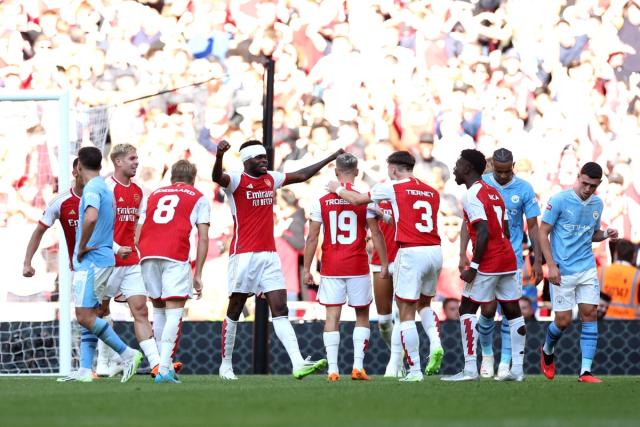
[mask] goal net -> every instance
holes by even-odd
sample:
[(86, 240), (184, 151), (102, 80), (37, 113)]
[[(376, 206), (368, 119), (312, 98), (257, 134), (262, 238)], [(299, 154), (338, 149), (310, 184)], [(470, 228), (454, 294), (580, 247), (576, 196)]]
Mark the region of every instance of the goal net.
[(109, 107), (101, 107), (75, 110), (69, 108), (67, 95), (63, 93), (45, 93), (26, 91), (11, 93), (0, 91), (0, 121), (8, 125), (0, 127), (0, 239), (5, 243), (0, 250), (4, 265), (8, 266), (0, 283), (0, 375), (43, 374), (65, 374), (78, 366), (79, 328), (74, 319), (71, 298), (71, 282), (66, 245), (59, 222), (45, 232), (31, 264), (35, 271), (33, 277), (23, 277), (23, 262), (28, 242), (47, 204), (59, 193), (66, 191), (72, 184), (71, 170), (73, 158), (81, 146), (94, 145), (104, 152), (109, 126)]

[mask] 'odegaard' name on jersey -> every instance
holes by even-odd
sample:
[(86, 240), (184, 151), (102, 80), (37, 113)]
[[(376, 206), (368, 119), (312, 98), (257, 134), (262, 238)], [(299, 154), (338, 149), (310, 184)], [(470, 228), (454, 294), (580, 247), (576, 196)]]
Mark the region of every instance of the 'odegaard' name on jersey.
[(407, 194), (414, 196), (434, 197), (434, 193), (429, 191), (425, 191), (410, 189), (406, 189)]
[(189, 189), (185, 188), (167, 188), (163, 189), (159, 189), (153, 192), (156, 193), (185, 193), (191, 196), (195, 196), (196, 194), (195, 192)]
[(328, 199), (324, 201), (324, 204), (327, 206), (338, 205), (350, 205), (351, 203), (346, 200), (337, 198), (333, 198), (335, 199)]
[(273, 200), (275, 194), (273, 190), (267, 190), (263, 191), (246, 191), (246, 196), (247, 200), (252, 200), (252, 206), (264, 206), (273, 205)]

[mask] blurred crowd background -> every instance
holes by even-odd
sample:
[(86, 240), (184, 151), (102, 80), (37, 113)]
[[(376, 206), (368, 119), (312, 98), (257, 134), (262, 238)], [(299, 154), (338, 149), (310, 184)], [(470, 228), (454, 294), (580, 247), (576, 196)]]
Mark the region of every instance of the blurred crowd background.
[[(226, 139), (236, 148), (247, 139), (262, 139), (263, 57), (271, 54), (276, 61), (274, 130), (275, 170), (296, 170), (342, 148), (359, 156), (361, 176), (357, 186), (363, 190), (386, 178), (386, 157), (394, 150), (411, 150), (418, 158), (415, 175), (442, 192), (440, 229), (446, 261), (438, 289), (440, 299), (460, 297), (461, 287), (457, 271), (462, 189), (452, 180), (452, 167), (461, 149), (478, 148), (489, 157), (498, 146), (514, 152), (517, 175), (531, 182), (543, 207), (552, 193), (573, 186), (580, 164), (594, 160), (604, 167), (607, 177), (597, 192), (605, 201), (604, 226), (619, 228), (622, 237), (638, 243), (640, 236), (640, 199), (640, 0), (504, 0), (434, 1), (376, 0), (28, 0), (5, 0), (0, 3), (0, 89), (71, 90), (73, 108), (78, 111), (102, 105), (115, 105), (109, 109), (109, 142), (129, 142), (138, 147), (141, 163), (136, 180), (147, 192), (168, 181), (167, 170), (176, 159), (187, 158), (199, 165), (198, 187), (211, 197), (213, 221), (204, 300), (191, 303), (192, 318), (222, 319), (226, 303), (226, 266), (232, 219), (222, 193), (210, 180), (217, 140)], [(56, 188), (56, 152), (42, 103), (21, 104), (2, 102), (0, 108), (0, 229), (4, 275), (12, 276), (0, 286), (0, 302), (55, 298), (57, 234), (48, 233), (33, 280), (20, 276), (25, 243)], [(281, 190), (275, 214), (277, 243), (291, 299), (314, 300), (314, 290), (300, 285), (299, 272), (307, 209), (334, 172), (329, 167), (311, 181)], [(122, 105), (124, 101), (197, 82), (205, 84)], [(534, 311), (545, 309), (543, 284), (531, 296)], [(228, 169), (242, 168), (236, 149), (224, 159)], [(596, 248), (600, 264), (610, 262), (606, 245)]]

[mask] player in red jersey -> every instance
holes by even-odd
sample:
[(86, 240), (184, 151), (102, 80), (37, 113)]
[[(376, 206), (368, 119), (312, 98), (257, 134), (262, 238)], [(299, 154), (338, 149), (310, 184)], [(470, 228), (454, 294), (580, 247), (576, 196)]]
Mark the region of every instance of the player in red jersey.
[[(203, 285), (202, 280), (202, 272), (208, 251), (208, 234), (210, 219), (210, 206), (205, 196), (193, 186), (197, 172), (196, 166), (185, 160), (180, 160), (171, 167), (171, 185), (154, 191), (149, 196), (145, 209), (142, 210), (139, 221), (141, 225), (139, 240), (142, 272), (149, 296), (152, 300), (155, 310), (164, 308), (165, 322), (162, 331), (160, 349), (160, 364), (155, 379), (155, 383), (177, 383), (172, 362), (178, 343), (185, 303), (195, 293), (197, 299), (201, 297)], [(194, 226), (197, 230), (198, 239), (194, 274), (192, 279), (189, 259), (190, 247), (189, 237)]]
[(78, 209), (84, 185), (80, 176), (77, 171), (78, 159), (76, 158), (73, 163), (72, 175), (74, 179), (74, 185), (68, 190), (58, 195), (48, 204), (31, 237), (27, 247), (23, 265), (23, 277), (31, 277), (35, 275), (35, 270), (31, 264), (34, 256), (40, 244), (44, 234), (54, 223), (57, 218), (62, 226), (70, 262), (70, 268), (72, 268), (71, 260), (75, 244), (75, 235), (78, 222)]
[[(110, 158), (114, 166), (114, 175), (104, 181), (114, 194), (116, 209), (114, 232), (115, 267), (108, 280), (102, 305), (103, 319), (112, 322), (109, 313), (109, 301), (117, 295), (122, 295), (128, 304), (134, 319), (134, 328), (137, 340), (151, 367), (157, 369), (160, 360), (153, 330), (148, 318), (147, 294), (141, 272), (139, 255), (135, 247), (135, 235), (143, 194), (142, 189), (131, 180), (135, 176), (139, 163), (136, 147), (129, 144), (117, 144), (111, 148)], [(116, 353), (101, 341), (98, 344), (98, 361), (95, 372), (100, 376), (112, 376), (121, 370)]]
[(473, 256), (468, 269), (461, 272), (461, 278), (465, 283), (460, 306), (460, 318), (462, 343), (465, 353), (465, 366), (463, 371), (453, 376), (441, 378), (446, 381), (468, 381), (478, 379), (476, 348), (478, 333), (476, 328), (477, 320), (476, 313), (480, 305), (492, 302), (496, 298), (509, 322), (512, 345), (512, 366), (510, 374), (499, 379), (523, 381), (523, 361), (526, 329), (519, 305), (522, 288), (516, 279), (517, 265), (515, 254), (509, 240), (508, 218), (504, 202), (498, 190), (483, 181), (482, 176), (486, 166), (486, 159), (479, 150), (463, 150), (455, 166), (454, 173), (457, 185), (464, 184), (468, 190), (463, 200), (464, 217), (473, 246)]
[(415, 158), (405, 150), (391, 154), (387, 159), (390, 181), (375, 185), (369, 196), (346, 189), (336, 182), (329, 183), (327, 188), (355, 205), (389, 200), (393, 208), (396, 228), (395, 237), (399, 247), (394, 264), (395, 298), (399, 307), (401, 340), (411, 370), (401, 381), (415, 382), (424, 380), (420, 364), (419, 339), (415, 323), (416, 310), (420, 309), (423, 325), (430, 341), (430, 360), (426, 370), (428, 376), (439, 371), (444, 353), (441, 344), (434, 314), (430, 307), (431, 298), (435, 295), (438, 278), (443, 262), (437, 226), (437, 217), (440, 201), (439, 193), (413, 176)]
[[(323, 338), (329, 364), (328, 381), (336, 381), (340, 378), (338, 368), (338, 350), (340, 342), (339, 324), (342, 307), (347, 301), (350, 306), (355, 308), (356, 322), (353, 332), (354, 361), (351, 376), (352, 380), (370, 380), (363, 366), (363, 363), (370, 336), (369, 307), (372, 301), (372, 295), (366, 246), (367, 226), (370, 230), (374, 246), (378, 254), (381, 267), (380, 275), (385, 279), (388, 275), (388, 264), (385, 243), (375, 215), (365, 205), (355, 206), (333, 193), (329, 193), (314, 201), (310, 216), (309, 232), (306, 242), (304, 254), (304, 283), (315, 284), (309, 269), (316, 252), (320, 233), (323, 228), (323, 237), (319, 292), (318, 297), (319, 302), (326, 307), (326, 317)], [(337, 157), (335, 173), (341, 184), (351, 190), (358, 174), (358, 160), (354, 155), (346, 153)]]
[(309, 179), (322, 168), (342, 154), (344, 150), (339, 150), (324, 160), (295, 172), (285, 174), (267, 170), (268, 163), (265, 147), (258, 141), (247, 141), (240, 148), (240, 156), (244, 164), (244, 172), (223, 173), (222, 167), (224, 154), (231, 147), (227, 141), (221, 141), (218, 146), (215, 164), (212, 173), (212, 180), (224, 188), (229, 201), (234, 221), (234, 235), (231, 243), (228, 275), (229, 303), (222, 333), (222, 361), (219, 372), (220, 378), (233, 380), (237, 379), (232, 369), (232, 355), (238, 321), (247, 298), (253, 294), (264, 294), (271, 310), (273, 326), (277, 336), (283, 344), (292, 362), (294, 378), (302, 378), (326, 366), (326, 359), (315, 362), (304, 360), (300, 353), (296, 336), (288, 318), (287, 295), (279, 258), (275, 250), (273, 208), (276, 190), (285, 185), (303, 182)]
[(387, 252), (389, 267), (389, 273), (385, 278), (380, 275), (381, 269), (380, 260), (377, 252), (374, 247), (371, 259), (371, 270), (373, 274), (373, 280), (374, 298), (378, 315), (378, 326), (380, 334), (390, 350), (390, 357), (385, 372), (384, 377), (396, 378), (403, 375), (403, 351), (400, 336), (398, 309), (393, 300), (393, 265), (398, 249), (398, 245), (395, 239), (395, 223), (392, 206), (389, 201), (369, 204), (370, 211), (374, 211), (378, 219), (379, 227), (383, 235)]

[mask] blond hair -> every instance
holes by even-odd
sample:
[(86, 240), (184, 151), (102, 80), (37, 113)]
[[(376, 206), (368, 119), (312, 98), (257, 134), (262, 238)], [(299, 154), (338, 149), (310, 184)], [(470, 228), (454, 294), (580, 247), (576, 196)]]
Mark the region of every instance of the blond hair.
[(197, 167), (192, 163), (186, 160), (180, 160), (172, 165), (171, 170), (171, 183), (184, 182), (188, 184), (192, 184), (195, 182), (195, 178), (197, 174)]
[(111, 160), (115, 163), (116, 159), (129, 153), (129, 152), (136, 151), (136, 147), (130, 144), (116, 144), (116, 145), (112, 147), (110, 155)]

